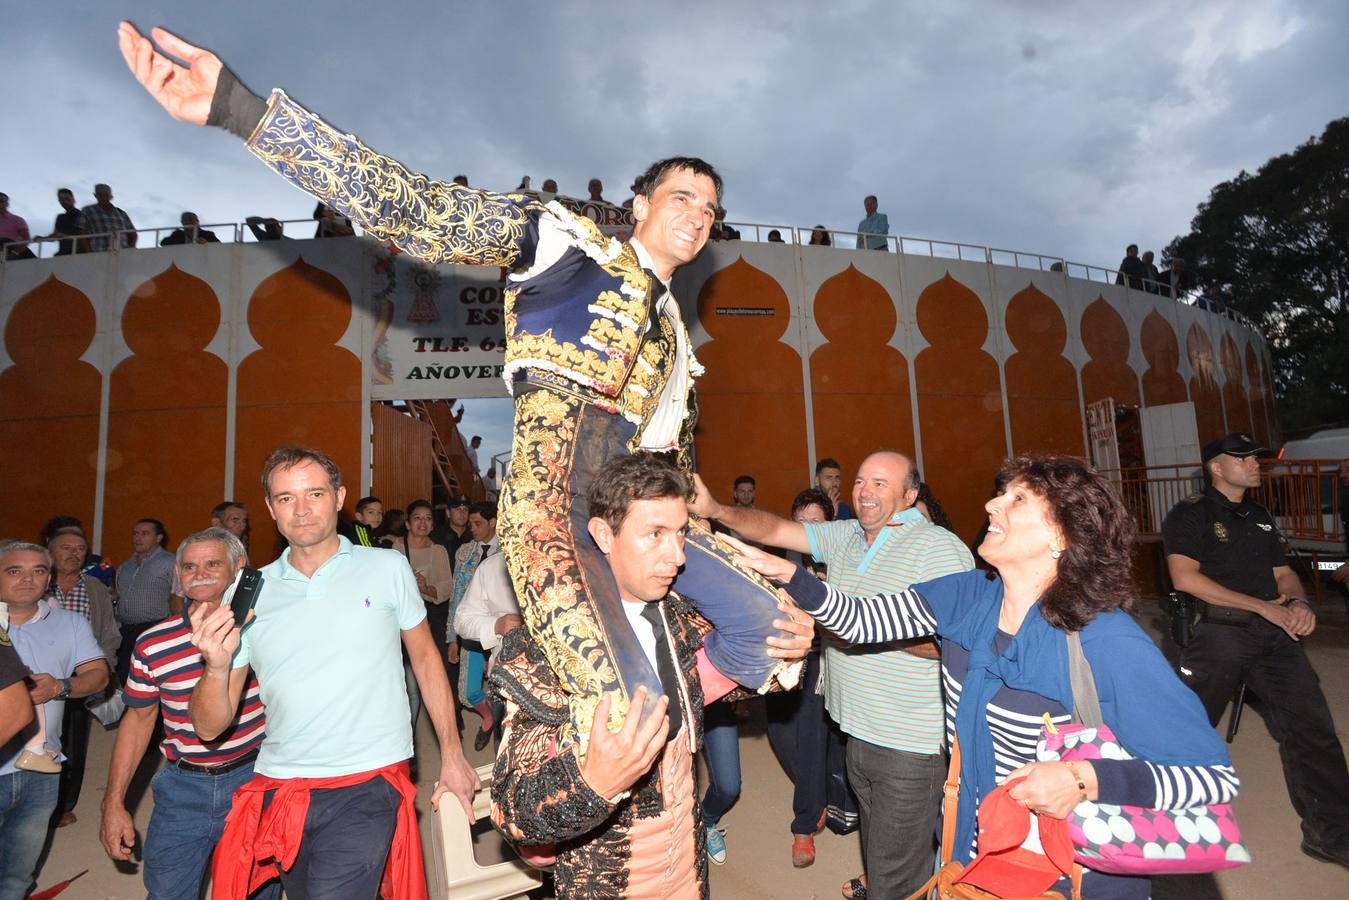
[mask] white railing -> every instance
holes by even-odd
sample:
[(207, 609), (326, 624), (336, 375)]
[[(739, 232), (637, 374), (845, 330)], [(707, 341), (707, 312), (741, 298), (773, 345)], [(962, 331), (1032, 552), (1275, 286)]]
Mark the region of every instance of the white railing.
[[(1115, 284), (1121, 275), (1119, 270), (1070, 261), (1060, 256), (904, 235), (885, 235), (885, 251), (1028, 269), (1106, 284)], [(269, 222), (276, 222), (281, 231), (281, 238), (310, 238), (304, 231), (318, 223), (315, 219), (272, 220), (261, 217), (251, 217), (247, 221), (200, 225), (198, 229), (213, 231), (221, 242), (255, 242), (259, 240), (252, 226), (264, 227)], [(45, 237), (5, 244), (0, 255), (0, 266), (14, 259), (55, 257), (61, 241), (74, 241), (81, 246), (94, 239), (108, 238), (109, 250), (134, 249), (121, 247), (121, 236), (129, 232), (117, 232), (68, 237)], [(767, 243), (769, 232), (777, 231), (784, 244), (808, 245), (815, 227), (759, 223), (725, 222), (740, 233), (740, 240)], [(1203, 308), (1215, 315), (1224, 316), (1253, 331), (1259, 330), (1248, 317), (1229, 308), (1215, 309), (1203, 305), (1198, 292), (1191, 290), (1175, 300), (1180, 303)], [(854, 250), (859, 232), (825, 229), (833, 248)], [(182, 226), (135, 229), (135, 235), (152, 235), (152, 242), (136, 246), (159, 246), (161, 239)], [(1123, 277), (1126, 290), (1165, 296), (1170, 294), (1170, 285), (1147, 281), (1143, 290), (1132, 287), (1128, 276)], [(24, 247), (33, 257), (16, 256)], [(293, 226), (290, 234), (285, 234), (286, 226)], [(623, 228), (605, 230), (626, 232)], [(1150, 284), (1157, 290), (1147, 290)]]

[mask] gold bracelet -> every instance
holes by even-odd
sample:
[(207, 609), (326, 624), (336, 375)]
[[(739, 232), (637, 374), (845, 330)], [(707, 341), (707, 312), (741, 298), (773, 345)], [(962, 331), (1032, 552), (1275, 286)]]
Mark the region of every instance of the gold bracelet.
[(1087, 802), (1088, 800), (1086, 785), (1074, 763), (1070, 761), (1063, 761), (1075, 781), (1080, 794), (1079, 802)]

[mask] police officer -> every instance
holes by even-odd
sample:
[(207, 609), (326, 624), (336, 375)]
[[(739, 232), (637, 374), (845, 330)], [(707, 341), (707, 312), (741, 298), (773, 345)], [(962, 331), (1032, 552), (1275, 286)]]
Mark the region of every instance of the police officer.
[(1310, 856), (1349, 867), (1349, 774), (1328, 705), (1300, 640), (1316, 627), (1316, 617), (1304, 597), (1301, 582), (1287, 563), (1278, 529), (1268, 510), (1244, 498), (1247, 490), (1260, 485), (1259, 457), (1273, 455), (1245, 434), (1233, 433), (1203, 446), (1202, 461), (1210, 486), (1175, 505), (1161, 528), (1168, 567), (1174, 587), (1205, 602), (1205, 617), (1192, 644), (1182, 650), (1180, 676), (1198, 694), (1215, 726), (1241, 681), (1263, 701), (1262, 711), (1279, 747), (1290, 798), (1303, 823), (1302, 850)]

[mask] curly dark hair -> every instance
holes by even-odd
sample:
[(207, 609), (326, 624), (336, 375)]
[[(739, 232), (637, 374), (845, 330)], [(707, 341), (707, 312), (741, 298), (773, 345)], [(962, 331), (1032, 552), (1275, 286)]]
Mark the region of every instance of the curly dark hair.
[(1061, 529), (1067, 545), (1058, 561), (1057, 576), (1040, 600), (1041, 613), (1051, 625), (1065, 631), (1079, 631), (1100, 612), (1114, 610), (1132, 611), (1137, 601), (1132, 558), (1136, 527), (1113, 484), (1080, 459), (1052, 456), (1022, 456), (1006, 461), (998, 476), (1003, 484), (1020, 483), (1047, 502), (1054, 523)]
[(817, 488), (810, 488), (799, 493), (792, 502), (791, 513), (792, 518), (802, 509), (810, 505), (818, 505), (823, 511), (827, 521), (833, 521), (835, 517), (835, 511), (833, 502), (824, 492)]

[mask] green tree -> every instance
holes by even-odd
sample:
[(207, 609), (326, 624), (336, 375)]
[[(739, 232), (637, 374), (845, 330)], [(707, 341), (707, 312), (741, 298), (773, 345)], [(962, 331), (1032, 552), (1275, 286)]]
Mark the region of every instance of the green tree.
[(1192, 220), (1190, 233), (1174, 239), (1163, 252), (1165, 259), (1183, 258), (1194, 268), (1199, 286), (1259, 324), (1272, 352), (1276, 393), (1284, 429), (1290, 431), (1349, 421), (1349, 311), (1346, 307), (1346, 292), (1349, 288), (1349, 117), (1331, 121), (1322, 134), (1289, 153), (1269, 159), (1254, 176), (1244, 171), (1213, 189)]

